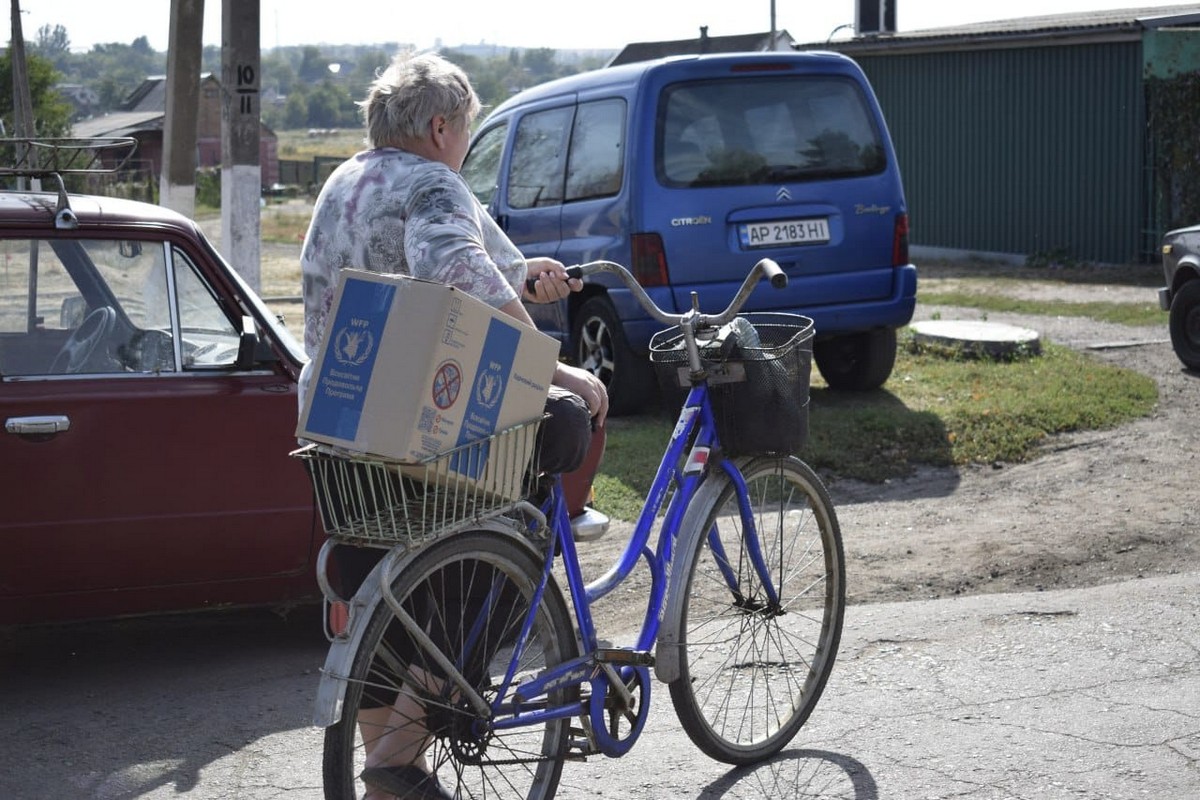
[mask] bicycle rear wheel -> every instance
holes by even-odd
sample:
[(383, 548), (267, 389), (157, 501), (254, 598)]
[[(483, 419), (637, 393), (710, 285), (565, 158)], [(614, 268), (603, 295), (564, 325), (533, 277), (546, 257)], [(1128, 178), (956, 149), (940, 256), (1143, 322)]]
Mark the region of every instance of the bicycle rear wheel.
[[(326, 800), (360, 798), (366, 788), (361, 776), (365, 767), (410, 762), (419, 751), (445, 796), (460, 798), (525, 798), (547, 800), (554, 796), (569, 743), (569, 720), (552, 720), (525, 727), (497, 731), (470, 706), (431, 655), (412, 640), (386, 602), (379, 603), (350, 669), (342, 719), (326, 731), (323, 768)], [(417, 556), (391, 583), (394, 597), (490, 705), (514, 657), (514, 645), (531, 606), (542, 573), (536, 556), (529, 550), (497, 533), (467, 532), (434, 543)], [(572, 622), (560, 591), (552, 580), (542, 594), (527, 645), (517, 658), (516, 682), (575, 655), (577, 649)], [(550, 703), (567, 702), (565, 690), (550, 694)], [(399, 754), (406, 746), (412, 755)]]
[(836, 513), (826, 490), (811, 468), (796, 458), (763, 458), (742, 465), (762, 560), (778, 598), (772, 599), (753, 564), (748, 533), (741, 518), (735, 484), (726, 476), (709, 478), (725, 482), (707, 515), (704, 530), (691, 552), (682, 553), (686, 596), (680, 621), (681, 672), (668, 686), (677, 715), (691, 740), (710, 757), (732, 764), (748, 764), (772, 756), (792, 739), (817, 704), (832, 668), (839, 643), (844, 611), (844, 555)]

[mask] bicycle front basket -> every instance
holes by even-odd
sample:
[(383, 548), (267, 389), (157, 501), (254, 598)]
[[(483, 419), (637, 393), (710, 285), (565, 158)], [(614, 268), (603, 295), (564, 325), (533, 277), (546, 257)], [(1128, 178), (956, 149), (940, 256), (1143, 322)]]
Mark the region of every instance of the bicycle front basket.
[[(797, 453), (805, 444), (808, 431), (808, 408), (814, 326), (811, 318), (783, 313), (746, 313), (722, 330), (711, 340), (700, 344), (702, 363), (708, 373), (709, 392), (722, 451), (729, 456)], [(676, 396), (689, 386), (687, 357), (681, 329), (674, 327), (655, 334), (650, 343), (650, 355), (663, 390)]]

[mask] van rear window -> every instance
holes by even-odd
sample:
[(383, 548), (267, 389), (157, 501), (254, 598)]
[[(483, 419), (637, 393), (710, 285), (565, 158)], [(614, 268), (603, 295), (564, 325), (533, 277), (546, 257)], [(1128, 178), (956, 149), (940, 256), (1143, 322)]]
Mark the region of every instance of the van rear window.
[(834, 76), (790, 76), (758, 76), (679, 84), (665, 89), (659, 107), (656, 149), (656, 172), (661, 183), (676, 186), (723, 186), (791, 182), (872, 174), (884, 170), (885, 158), (881, 137), (860, 85), (851, 79)]

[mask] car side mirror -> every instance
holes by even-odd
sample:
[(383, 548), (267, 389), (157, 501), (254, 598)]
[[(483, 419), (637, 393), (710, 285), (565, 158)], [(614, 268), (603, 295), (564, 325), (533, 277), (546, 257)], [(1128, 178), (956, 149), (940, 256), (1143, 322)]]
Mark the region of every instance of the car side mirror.
[(257, 361), (256, 356), (258, 344), (258, 337), (252, 316), (244, 315), (242, 319), (242, 330), (240, 336), (236, 366), (239, 371), (247, 371), (253, 369)]

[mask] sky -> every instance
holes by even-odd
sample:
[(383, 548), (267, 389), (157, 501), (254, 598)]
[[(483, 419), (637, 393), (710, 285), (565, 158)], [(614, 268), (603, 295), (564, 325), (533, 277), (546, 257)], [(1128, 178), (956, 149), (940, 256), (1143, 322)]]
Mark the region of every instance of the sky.
[[(410, 44), (420, 48), (486, 43), (504, 46), (617, 50), (631, 42), (696, 38), (702, 25), (714, 36), (770, 31), (771, 0), (605, 0), (593, 3), (552, 0), (455, 0), (439, 3), (418, 3), (401, 0), (339, 0), (319, 5), (313, 0), (261, 0), (261, 47), (331, 44)], [(86, 52), (99, 42), (128, 44), (144, 34), (156, 51), (168, 49), (170, 0), (21, 0), (23, 37), (31, 42), (43, 25), (64, 25), (74, 52)], [(964, 0), (896, 0), (898, 30), (907, 31), (999, 19), (1094, 10), (1172, 5), (1165, 0), (1008, 0), (997, 4)], [(787, 30), (798, 42), (826, 40), (838, 26), (854, 23), (855, 0), (775, 0), (776, 30)], [(203, 43), (221, 45), (221, 0), (206, 0)], [(852, 32), (842, 29), (835, 36), (848, 37)]]

